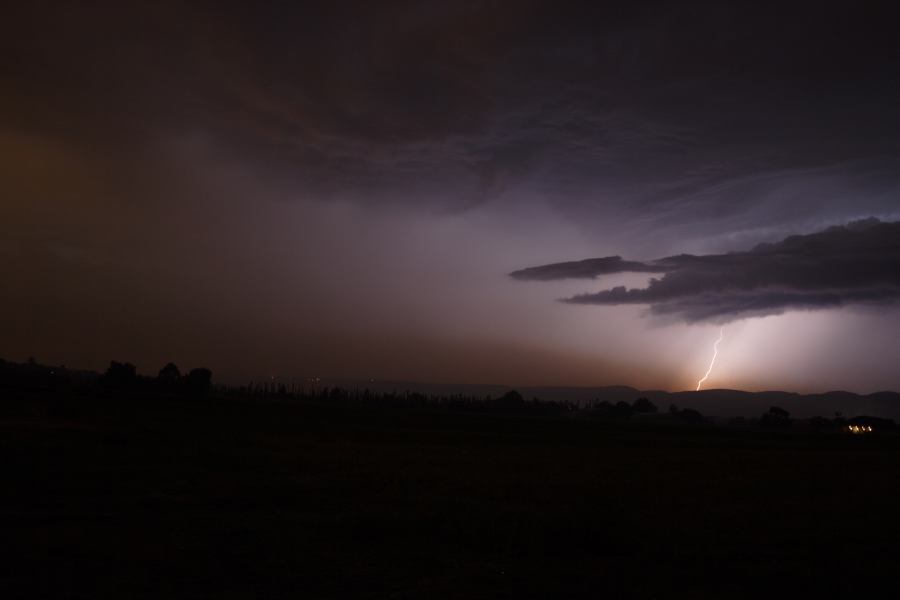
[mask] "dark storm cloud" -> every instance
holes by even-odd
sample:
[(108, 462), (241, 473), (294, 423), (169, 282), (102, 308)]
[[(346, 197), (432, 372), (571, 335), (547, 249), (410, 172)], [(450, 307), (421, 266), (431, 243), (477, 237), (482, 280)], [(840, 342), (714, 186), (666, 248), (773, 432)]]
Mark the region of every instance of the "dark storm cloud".
[[(690, 234), (703, 234), (713, 220), (741, 230), (816, 213), (813, 206), (785, 210), (784, 195), (797, 207), (795, 190), (809, 169), (829, 169), (855, 188), (857, 174), (870, 171), (881, 184), (856, 196), (868, 214), (889, 212), (885, 193), (900, 187), (895, 161), (900, 133), (898, 81), (890, 75), (899, 57), (888, 17), (877, 10), (780, 5), (777, 18), (757, 3), (666, 2), (560, 4), (535, 0), (515, 3), (371, 2), (237, 3), (29, 3), (4, 18), (3, 50), (14, 60), (2, 76), (6, 93), (0, 107), (14, 126), (78, 138), (78, 144), (132, 154), (166, 136), (204, 136), (219, 153), (249, 163), (272, 180), (315, 198), (463, 209), (505, 195), (538, 194), (583, 222), (611, 217), (624, 224), (687, 228)], [(766, 186), (766, 208), (755, 210), (734, 196), (758, 195), (759, 185)]]
[(510, 275), (513, 279), (544, 281), (574, 278), (595, 278), (602, 275), (631, 272), (642, 272), (655, 273), (664, 272), (671, 269), (664, 265), (656, 265), (624, 260), (619, 256), (614, 256), (551, 264), (514, 271)]
[(817, 309), (864, 303), (900, 303), (900, 222), (886, 223), (870, 219), (808, 235), (791, 236), (777, 243), (762, 244), (749, 251), (714, 255), (681, 255), (664, 258), (649, 264), (624, 261), (618, 257), (555, 264), (521, 270), (511, 274), (514, 278), (544, 280), (596, 276), (603, 273), (667, 271), (662, 277), (651, 279), (646, 288), (615, 288), (568, 298), (565, 302), (576, 304), (616, 305), (629, 304), (649, 305), (653, 314), (674, 316), (690, 322), (707, 320), (726, 321), (744, 317), (777, 314), (790, 310)]

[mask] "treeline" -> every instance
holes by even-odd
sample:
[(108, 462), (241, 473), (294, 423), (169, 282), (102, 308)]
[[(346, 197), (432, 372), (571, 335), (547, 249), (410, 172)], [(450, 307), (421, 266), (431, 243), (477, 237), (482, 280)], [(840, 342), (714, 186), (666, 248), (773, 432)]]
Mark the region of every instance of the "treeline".
[(233, 386), (212, 383), (212, 371), (203, 367), (192, 369), (185, 374), (173, 363), (168, 363), (160, 369), (155, 377), (137, 374), (137, 366), (128, 362), (112, 361), (104, 374), (87, 371), (71, 371), (62, 366), (41, 365), (32, 359), (20, 364), (0, 360), (0, 386), (33, 392), (70, 392), (80, 396), (103, 395), (127, 396), (134, 395), (159, 395), (211, 400), (228, 399), (298, 402), (320, 402), (332, 405), (355, 406), (413, 407), (438, 406), (446, 409), (485, 412), (495, 411), (512, 414), (557, 415), (576, 412), (580, 407), (570, 402), (547, 401), (536, 398), (526, 400), (518, 391), (510, 391), (498, 397), (461, 395), (428, 395), (409, 390), (385, 392), (366, 389), (321, 386), (316, 382), (286, 384), (273, 381), (251, 382), (247, 385)]
[(104, 373), (70, 370), (63, 366), (42, 365), (30, 358), (25, 364), (0, 360), (0, 388), (15, 389), (32, 394), (56, 392), (62, 395), (123, 397), (131, 395), (180, 397), (205, 400), (226, 399), (251, 401), (314, 402), (343, 407), (428, 407), (454, 411), (542, 416), (560, 416), (621, 421), (637, 419), (687, 423), (692, 425), (715, 424), (736, 428), (782, 431), (837, 432), (868, 433), (896, 431), (894, 420), (865, 416), (846, 418), (839, 413), (830, 418), (819, 416), (808, 419), (793, 419), (788, 411), (775, 405), (757, 418), (736, 417), (726, 421), (708, 418), (696, 410), (672, 405), (664, 413), (646, 397), (639, 397), (630, 403), (623, 401), (612, 403), (598, 398), (586, 404), (523, 397), (518, 391), (510, 390), (497, 397), (456, 394), (424, 394), (414, 391), (375, 391), (365, 388), (322, 387), (317, 379), (287, 384), (272, 380), (233, 386), (213, 383), (211, 370), (199, 366), (184, 373), (172, 362), (165, 364), (155, 376), (138, 375), (136, 366), (127, 362), (112, 361)]
[(225, 396), (251, 399), (255, 398), (288, 401), (313, 401), (344, 406), (423, 407), (438, 407), (450, 410), (481, 412), (501, 412), (505, 414), (542, 415), (561, 415), (578, 411), (579, 407), (573, 403), (543, 400), (536, 398), (526, 399), (517, 391), (511, 390), (498, 397), (455, 394), (424, 394), (420, 392), (406, 390), (384, 391), (374, 391), (367, 388), (352, 388), (319, 386), (312, 382), (303, 384), (296, 383), (291, 385), (262, 382), (245, 386), (225, 387), (222, 391)]
[(137, 375), (135, 364), (112, 361), (108, 369), (100, 379), (100, 384), (108, 388), (119, 389), (140, 389), (173, 393), (182, 393), (192, 395), (204, 395), (209, 393), (212, 388), (212, 370), (202, 367), (192, 369), (183, 376), (178, 366), (171, 362), (162, 367), (155, 378)]
[(66, 369), (64, 365), (55, 366), (39, 364), (32, 358), (24, 363), (15, 363), (0, 359), (0, 383), (3, 387), (34, 391), (72, 391), (84, 394), (103, 391), (132, 392), (163, 392), (177, 394), (204, 395), (215, 389), (223, 390), (223, 386), (212, 386), (212, 371), (206, 368), (195, 368), (183, 375), (174, 363), (167, 363), (158, 373), (156, 377), (139, 375), (136, 366), (128, 362), (111, 361), (109, 366), (103, 374), (92, 371)]

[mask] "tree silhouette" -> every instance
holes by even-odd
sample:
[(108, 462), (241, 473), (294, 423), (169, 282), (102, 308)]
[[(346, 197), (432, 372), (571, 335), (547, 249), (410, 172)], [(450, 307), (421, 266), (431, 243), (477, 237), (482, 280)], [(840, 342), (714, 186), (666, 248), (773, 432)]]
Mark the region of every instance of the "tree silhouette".
[(136, 369), (135, 365), (126, 362), (122, 363), (115, 361), (111, 361), (109, 367), (104, 375), (104, 382), (113, 387), (128, 387), (132, 386), (136, 383), (137, 379)]
[(689, 423), (697, 424), (701, 423), (705, 420), (703, 416), (699, 411), (692, 409), (683, 409), (677, 412), (677, 417)]
[(644, 397), (640, 397), (633, 402), (631, 406), (635, 413), (657, 413), (657, 408), (648, 398)]
[(517, 390), (511, 390), (507, 392), (497, 400), (498, 406), (510, 408), (517, 407), (525, 403), (523, 396)]
[(626, 418), (631, 416), (634, 411), (631, 405), (624, 401), (619, 401), (614, 405), (613, 410), (613, 416), (615, 417)]
[(790, 423), (790, 413), (786, 410), (777, 406), (772, 406), (767, 413), (764, 413), (760, 419), (760, 425), (764, 427), (771, 427), (776, 428), (787, 427)]
[(158, 380), (162, 383), (168, 386), (172, 386), (178, 383), (181, 377), (180, 369), (173, 363), (169, 362), (158, 372)]
[(786, 410), (776, 406), (773, 406), (769, 408), (768, 414), (775, 418), (782, 419), (789, 419), (790, 413)]
[(212, 371), (206, 368), (195, 368), (189, 372), (185, 380), (187, 389), (190, 393), (197, 394), (203, 394), (209, 391), (211, 384)]

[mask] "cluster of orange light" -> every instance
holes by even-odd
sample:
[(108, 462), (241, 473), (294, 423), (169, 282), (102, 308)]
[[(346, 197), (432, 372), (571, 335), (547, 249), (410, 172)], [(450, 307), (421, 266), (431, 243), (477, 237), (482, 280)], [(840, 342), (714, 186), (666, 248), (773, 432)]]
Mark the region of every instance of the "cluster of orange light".
[(848, 428), (849, 431), (854, 434), (867, 433), (874, 431), (871, 426), (859, 425), (849, 425)]

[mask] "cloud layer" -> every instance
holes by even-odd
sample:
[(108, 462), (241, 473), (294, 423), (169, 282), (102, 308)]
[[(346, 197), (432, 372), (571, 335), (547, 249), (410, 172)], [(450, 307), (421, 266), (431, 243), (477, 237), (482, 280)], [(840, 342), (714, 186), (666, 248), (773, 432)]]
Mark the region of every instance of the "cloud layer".
[(619, 255), (609, 257), (595, 258), (569, 262), (557, 263), (527, 268), (515, 271), (510, 274), (512, 278), (520, 280), (534, 280), (543, 281), (574, 278), (595, 278), (599, 276), (627, 272), (645, 272), (656, 273), (671, 270), (668, 266), (661, 264), (651, 264), (624, 260)]
[(622, 272), (666, 272), (661, 278), (652, 278), (646, 288), (617, 287), (598, 292), (581, 294), (562, 300), (572, 304), (618, 305), (633, 304), (649, 305), (652, 314), (671, 316), (690, 322), (703, 321), (723, 322), (745, 317), (779, 314), (789, 310), (808, 310), (864, 303), (900, 303), (900, 222), (885, 222), (869, 219), (831, 228), (814, 234), (792, 236), (776, 243), (759, 245), (748, 251), (706, 255), (677, 255), (646, 263), (627, 261), (614, 257), (552, 264), (515, 271), (510, 276), (522, 280), (548, 280), (572, 278), (588, 278)]
[(298, 196), (413, 209), (464, 210), (504, 196), (545, 198), (583, 227), (601, 231), (605, 222), (628, 230), (678, 228), (673, 237), (706, 236), (710, 230), (744, 230), (822, 215), (822, 203), (846, 221), (845, 187), (864, 214), (886, 214), (897, 207), (886, 195), (900, 188), (897, 168), (900, 84), (888, 75), (900, 57), (890, 18), (878, 11), (817, 6), (815, 24), (805, 7), (783, 6), (775, 23), (769, 10), (751, 3), (692, 2), (564, 3), (534, 0), (512, 3), (395, 2), (389, 7), (362, 1), (245, 4), (238, 2), (113, 2), (109, 0), (48, 9), (40, 1), (17, 6), (0, 27), (0, 50), (16, 59), (1, 73), (0, 124), (21, 133), (66, 140), (118, 163), (123, 153), (145, 166), (161, 139), (202, 139), (221, 155), (244, 162)]

